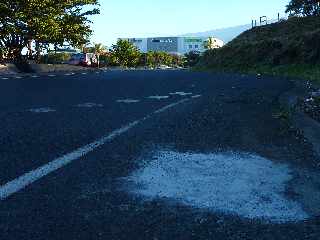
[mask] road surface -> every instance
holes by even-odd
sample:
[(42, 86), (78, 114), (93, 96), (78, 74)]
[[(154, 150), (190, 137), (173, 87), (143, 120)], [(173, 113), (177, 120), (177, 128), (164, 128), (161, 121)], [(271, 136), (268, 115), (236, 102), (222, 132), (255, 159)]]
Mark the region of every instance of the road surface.
[(320, 184), (318, 160), (310, 145), (296, 129), (292, 129), (286, 119), (281, 117), (284, 110), (278, 105), (278, 98), (294, 85), (288, 80), (264, 77), (258, 79), (254, 76), (200, 73), (184, 71), (103, 71), (94, 73), (56, 74), (18, 78), (14, 77), (0, 77), (0, 239), (80, 239), (270, 239), (320, 239)]

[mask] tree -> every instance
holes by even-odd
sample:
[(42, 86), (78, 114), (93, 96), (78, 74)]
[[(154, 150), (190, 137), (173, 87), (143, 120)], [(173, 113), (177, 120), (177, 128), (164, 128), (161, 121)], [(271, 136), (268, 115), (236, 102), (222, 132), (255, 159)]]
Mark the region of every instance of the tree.
[(88, 16), (99, 13), (98, 4), (98, 0), (15, 0), (0, 0), (0, 47), (7, 48), (8, 56), (16, 60), (21, 59), (21, 52), (24, 47), (30, 46), (30, 41), (35, 41), (38, 54), (42, 46), (48, 46), (48, 44), (52, 44), (56, 46), (62, 45), (66, 42), (73, 46), (78, 46), (86, 43), (88, 38), (91, 33), (90, 23)]
[(146, 63), (144, 64), (150, 67), (156, 67), (162, 65), (173, 66), (182, 65), (182, 57), (177, 55), (164, 52), (155, 52), (151, 51), (143, 55), (143, 59), (140, 61), (142, 62)]
[(208, 40), (205, 41), (204, 45), (205, 49), (210, 50), (217, 48), (217, 44), (215, 39), (213, 37), (209, 37)]
[(287, 6), (286, 13), (290, 13), (290, 15), (295, 16), (319, 16), (320, 14), (320, 1), (318, 0), (291, 0), (289, 4)]
[(111, 57), (114, 64), (119, 65), (123, 67), (135, 67), (138, 65), (141, 53), (139, 52), (138, 48), (133, 45), (133, 44), (126, 40), (120, 40), (122, 39), (118, 40), (117, 44), (112, 46), (110, 50)]
[(103, 46), (104, 45), (100, 43), (96, 43), (96, 45), (95, 43), (92, 49), (92, 52), (96, 54), (98, 63), (98, 69), (100, 66), (100, 56), (106, 52), (106, 48), (107, 47)]
[(186, 59), (186, 65), (190, 67), (194, 67), (200, 60), (201, 56), (199, 52), (193, 51), (190, 52), (185, 55)]

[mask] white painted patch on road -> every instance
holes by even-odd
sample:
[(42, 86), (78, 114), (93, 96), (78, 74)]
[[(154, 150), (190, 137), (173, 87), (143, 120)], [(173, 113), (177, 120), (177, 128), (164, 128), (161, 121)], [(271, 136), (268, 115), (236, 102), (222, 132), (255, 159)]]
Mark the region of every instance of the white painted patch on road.
[(26, 111), (28, 111), (34, 113), (43, 113), (56, 112), (56, 110), (48, 107), (43, 107), (45, 108), (33, 108)]
[(168, 96), (149, 96), (148, 99), (152, 99), (159, 100), (167, 99), (170, 97)]
[(55, 77), (57, 76), (53, 74), (49, 74), (51, 75), (48, 75), (48, 77)]
[(10, 78), (4, 77), (0, 78), (3, 80), (8, 80)]
[(103, 145), (111, 141), (117, 137), (127, 132), (139, 124), (151, 118), (155, 113), (163, 111), (173, 107), (185, 102), (188, 99), (184, 99), (180, 101), (170, 105), (164, 107), (152, 113), (147, 115), (143, 118), (139, 120), (130, 123), (110, 133), (99, 139), (72, 152), (54, 160), (13, 180), (1, 186), (0, 187), (0, 200), (4, 200), (16, 193), (24, 189), (28, 186), (51, 173), (69, 164), (74, 161), (79, 159)]
[(39, 78), (39, 76), (37, 75), (32, 75), (31, 78)]
[(235, 214), (245, 218), (254, 219), (262, 219), (268, 221), (280, 223), (305, 220), (309, 217), (300, 204), (290, 199), (285, 196), (286, 185), (292, 178), (290, 169), (287, 165), (277, 164), (265, 158), (256, 155), (240, 153), (207, 154), (182, 153), (170, 151), (159, 151), (154, 154), (151, 161), (145, 159), (145, 165), (126, 179), (125, 185), (131, 193), (146, 197), (146, 199), (156, 199), (160, 198), (171, 199), (196, 208), (205, 209), (215, 212), (221, 212), (227, 214)]
[(170, 93), (170, 95), (174, 95), (183, 96), (193, 95), (193, 93), (181, 92), (177, 92), (173, 93)]
[(87, 73), (83, 72), (85, 73), (80, 73), (83, 75), (87, 75)]
[(70, 76), (75, 75), (75, 73), (66, 73), (65, 76)]
[(202, 97), (202, 95), (193, 95), (192, 98), (198, 98)]
[(78, 104), (77, 107), (82, 108), (100, 108), (105, 106), (103, 104), (91, 103), (84, 103), (82, 104)]
[(132, 99), (122, 99), (115, 101), (118, 103), (124, 103), (128, 104), (132, 103), (136, 103), (140, 102), (140, 100)]

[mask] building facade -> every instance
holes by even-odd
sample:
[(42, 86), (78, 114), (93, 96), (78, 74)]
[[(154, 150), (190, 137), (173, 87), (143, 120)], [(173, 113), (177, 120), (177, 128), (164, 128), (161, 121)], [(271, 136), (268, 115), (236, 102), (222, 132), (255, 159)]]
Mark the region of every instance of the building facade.
[(207, 49), (219, 48), (224, 45), (223, 41), (216, 38), (210, 37), (211, 38), (203, 37), (156, 37), (152, 38), (136, 38), (122, 39), (127, 40), (133, 44), (143, 53), (151, 51), (160, 52), (165, 52), (174, 54), (183, 55), (192, 51), (203, 52)]

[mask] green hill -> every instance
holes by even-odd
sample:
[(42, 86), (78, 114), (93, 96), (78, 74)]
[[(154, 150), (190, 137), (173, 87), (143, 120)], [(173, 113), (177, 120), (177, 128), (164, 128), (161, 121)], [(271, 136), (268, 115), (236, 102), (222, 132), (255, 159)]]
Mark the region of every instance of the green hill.
[(315, 80), (320, 80), (320, 16), (316, 17), (303, 17), (305, 18), (295, 17), (289, 18), (289, 20), (260, 27), (256, 27), (241, 34), (235, 39), (220, 49), (207, 51), (201, 59), (198, 65), (199, 69), (206, 69), (222, 71), (269, 73), (267, 74), (294, 76)]

